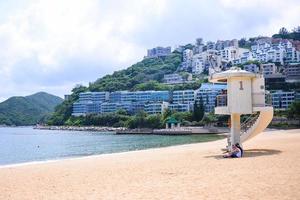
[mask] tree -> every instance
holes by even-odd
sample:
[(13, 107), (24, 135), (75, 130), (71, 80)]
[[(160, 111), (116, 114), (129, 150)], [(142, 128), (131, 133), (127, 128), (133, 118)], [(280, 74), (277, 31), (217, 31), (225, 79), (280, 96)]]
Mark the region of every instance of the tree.
[(246, 38), (241, 38), (238, 42), (239, 46), (242, 47), (246, 46), (247, 41)]
[(193, 119), (193, 113), (191, 112), (177, 112), (173, 113), (171, 117), (174, 117), (176, 120), (181, 121), (192, 121)]
[(287, 29), (284, 27), (283, 27), (279, 30), (279, 34), (283, 35), (287, 35), (289, 33)]
[(199, 122), (197, 121), (201, 121), (204, 115), (204, 109), (202, 97), (200, 95), (200, 99), (197, 101), (195, 101), (194, 106), (193, 116), (193, 120)]
[(288, 118), (293, 119), (300, 119), (300, 101), (295, 101), (289, 106), (288, 113)]
[(300, 33), (300, 26), (296, 27), (293, 29), (293, 33)]
[(146, 124), (146, 120), (147, 114), (146, 112), (141, 110), (142, 111), (140, 111), (134, 116), (129, 119), (126, 124), (127, 124), (127, 127), (132, 128), (144, 128)]
[(218, 121), (216, 120), (218, 120), (216, 115), (212, 113), (208, 113), (210, 114), (205, 114), (202, 120), (202, 121), (206, 126), (210, 126), (215, 123)]
[(161, 115), (157, 114), (158, 115), (150, 115), (146, 118), (146, 122), (145, 126), (148, 128), (153, 128), (151, 129), (158, 128), (162, 128), (163, 126), (163, 122), (161, 118)]
[(163, 120), (164, 121), (174, 113), (168, 108), (164, 110), (162, 118)]

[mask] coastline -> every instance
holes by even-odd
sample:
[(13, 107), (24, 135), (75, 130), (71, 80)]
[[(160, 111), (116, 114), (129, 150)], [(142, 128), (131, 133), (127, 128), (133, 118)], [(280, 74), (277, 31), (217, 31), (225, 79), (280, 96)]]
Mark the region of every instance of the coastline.
[(211, 142), (182, 145), (111, 154), (105, 154), (50, 162), (0, 168), (0, 199), (135, 199), (262, 199), (297, 199), (300, 195), (300, 159), (299, 155), (300, 129), (295, 130), (266, 132), (244, 144), (245, 157), (241, 159), (221, 159), (221, 150), (224, 146), (226, 141), (220, 140)]
[(203, 134), (225, 134), (230, 131), (229, 130), (228, 128), (224, 127), (182, 127), (171, 129), (159, 129), (139, 128), (131, 129), (123, 127), (110, 127), (88, 126), (53, 126), (41, 125), (37, 125), (33, 127), (33, 129), (46, 130), (54, 130), (75, 131), (84, 131), (113, 132), (117, 134), (132, 135), (138, 134), (169, 135), (182, 135)]

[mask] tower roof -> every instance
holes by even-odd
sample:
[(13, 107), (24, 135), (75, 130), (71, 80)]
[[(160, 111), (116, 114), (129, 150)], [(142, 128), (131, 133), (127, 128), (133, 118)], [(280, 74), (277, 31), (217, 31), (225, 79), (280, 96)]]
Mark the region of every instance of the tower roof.
[(232, 67), (228, 70), (223, 72), (217, 73), (213, 73), (215, 74), (210, 75), (209, 80), (211, 82), (227, 82), (227, 79), (233, 77), (247, 77), (254, 78), (258, 76), (258, 74), (257, 74), (243, 70), (238, 67)]

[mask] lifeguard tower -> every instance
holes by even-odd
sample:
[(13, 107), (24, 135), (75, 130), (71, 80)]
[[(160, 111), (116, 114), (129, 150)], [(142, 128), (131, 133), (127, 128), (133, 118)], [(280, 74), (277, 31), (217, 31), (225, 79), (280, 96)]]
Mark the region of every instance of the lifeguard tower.
[[(261, 74), (257, 74), (243, 70), (237, 67), (233, 67), (226, 71), (214, 73), (210, 76), (209, 81), (215, 83), (227, 83), (227, 94), (222, 94), (217, 97), (217, 105), (215, 108), (215, 114), (226, 115), (231, 115), (231, 127), (230, 134), (228, 138), (228, 149), (231, 150), (232, 145), (237, 143), (241, 144), (259, 134), (266, 128), (273, 118), (273, 107), (265, 104), (265, 88), (264, 79)], [(250, 114), (250, 117), (241, 124), (240, 116), (244, 114)]]

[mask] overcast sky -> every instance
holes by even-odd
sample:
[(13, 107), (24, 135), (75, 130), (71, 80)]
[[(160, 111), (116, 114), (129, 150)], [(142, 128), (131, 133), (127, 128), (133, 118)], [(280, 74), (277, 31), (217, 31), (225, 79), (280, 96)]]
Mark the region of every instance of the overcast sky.
[(194, 42), (195, 38), (201, 37), (205, 40), (230, 39), (263, 35), (270, 36), (284, 26), (290, 30), (294, 27), (300, 25), (300, 0), (185, 0), (50, 0), (0, 0), (0, 102), (12, 96), (28, 95), (40, 91), (44, 91), (60, 96), (70, 93), (71, 89), (77, 84), (87, 84), (108, 73), (125, 68), (142, 59), (146, 53), (146, 49), (157, 46), (172, 46)]

